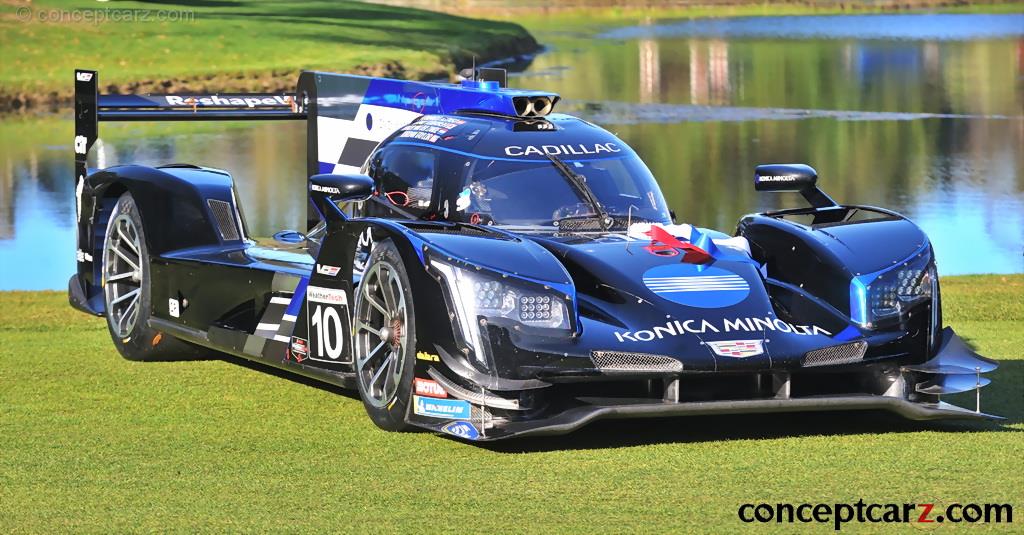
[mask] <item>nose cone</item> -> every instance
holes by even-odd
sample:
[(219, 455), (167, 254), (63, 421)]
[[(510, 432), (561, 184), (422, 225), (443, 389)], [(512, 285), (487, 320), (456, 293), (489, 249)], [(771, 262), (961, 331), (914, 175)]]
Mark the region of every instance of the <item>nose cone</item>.
[(562, 248), (558, 255), (563, 258), (575, 282), (578, 294), (587, 304), (582, 308), (600, 311), (582, 319), (584, 343), (593, 350), (669, 356), (682, 361), (684, 371), (749, 371), (798, 366), (800, 357), (809, 350), (832, 344), (830, 337), (836, 330), (832, 325), (789, 321), (775, 309), (756, 263), (743, 257), (717, 258), (705, 264), (683, 262), (680, 255), (671, 256), (654, 254), (635, 244), (590, 242)]

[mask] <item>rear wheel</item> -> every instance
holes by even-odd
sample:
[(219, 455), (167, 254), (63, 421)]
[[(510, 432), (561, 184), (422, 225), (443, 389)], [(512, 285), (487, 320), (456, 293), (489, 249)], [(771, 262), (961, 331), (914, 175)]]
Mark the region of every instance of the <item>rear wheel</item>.
[(199, 352), (198, 348), (175, 339), (149, 327), (148, 322), (152, 308), (149, 257), (141, 217), (130, 193), (124, 193), (118, 200), (111, 215), (106, 229), (102, 259), (102, 280), (108, 329), (118, 351), (126, 359), (140, 361), (195, 357)]
[(391, 431), (407, 430), (406, 417), (409, 409), (416, 346), (414, 305), (408, 276), (399, 252), (389, 239), (375, 247), (359, 287), (355, 303), (355, 331), (354, 350), (359, 392), (368, 414), (378, 427)]

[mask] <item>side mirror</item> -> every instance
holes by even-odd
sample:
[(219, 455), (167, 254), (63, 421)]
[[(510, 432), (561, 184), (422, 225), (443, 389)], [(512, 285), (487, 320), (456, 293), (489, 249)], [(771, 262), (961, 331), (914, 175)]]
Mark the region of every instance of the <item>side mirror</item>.
[(756, 191), (793, 192), (801, 192), (805, 189), (816, 187), (817, 173), (812, 167), (802, 164), (768, 164), (756, 166), (754, 181)]
[(346, 217), (337, 206), (336, 202), (364, 201), (374, 194), (375, 184), (371, 177), (361, 174), (319, 174), (309, 177), (309, 192), (311, 200), (324, 218), (330, 220), (344, 220)]
[(757, 191), (782, 192), (798, 192), (815, 208), (825, 208), (839, 205), (816, 186), (817, 178), (817, 173), (812, 167), (802, 164), (766, 164), (755, 167), (754, 186)]

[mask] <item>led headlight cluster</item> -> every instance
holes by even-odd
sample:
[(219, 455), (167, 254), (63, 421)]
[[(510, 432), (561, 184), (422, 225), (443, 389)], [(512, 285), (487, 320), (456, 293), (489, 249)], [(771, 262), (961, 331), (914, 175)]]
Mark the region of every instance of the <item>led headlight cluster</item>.
[(433, 258), (429, 265), (444, 278), (464, 340), (474, 350), (480, 348), (480, 323), (500, 321), (511, 323), (513, 328), (526, 327), (549, 329), (556, 331), (568, 331), (571, 327), (569, 317), (569, 304), (566, 296), (552, 289), (523, 280), (482, 270), (467, 269)]
[(548, 322), (555, 318), (555, 313), (560, 313), (562, 309), (561, 303), (557, 301), (553, 301), (549, 295), (541, 296), (521, 296), (519, 300), (520, 302), (520, 320), (526, 322)]
[(901, 309), (922, 299), (930, 297), (931, 291), (931, 280), (930, 272), (917, 269), (901, 269), (896, 271), (895, 277), (890, 276), (887, 280), (877, 280), (869, 286), (870, 307), (873, 317), (878, 318), (890, 316), (900, 313)]
[(504, 308), (511, 303), (506, 303), (505, 295), (501, 283), (494, 281), (482, 281), (476, 280), (473, 284), (476, 300), (476, 307), (483, 309), (494, 310)]
[(453, 267), (458, 272), (454, 274), (462, 287), (471, 285), (475, 315), (493, 318), (507, 318), (525, 325), (549, 328), (568, 328), (568, 320), (563, 298), (552, 292), (547, 292), (526, 288), (523, 284), (510, 282), (506, 279), (500, 281), (480, 272)]
[(851, 286), (851, 311), (853, 319), (868, 327), (876, 326), (878, 322), (898, 317), (912, 307), (932, 298), (933, 279), (936, 275), (934, 265), (929, 266), (930, 255), (920, 255), (913, 260), (883, 272), (855, 278)]

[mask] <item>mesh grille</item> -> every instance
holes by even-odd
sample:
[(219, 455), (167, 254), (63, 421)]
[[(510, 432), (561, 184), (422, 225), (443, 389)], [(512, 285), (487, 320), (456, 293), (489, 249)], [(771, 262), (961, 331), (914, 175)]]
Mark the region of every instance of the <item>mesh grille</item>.
[(215, 219), (220, 234), (223, 240), (227, 241), (238, 240), (239, 236), (235, 223), (233, 212), (229, 203), (212, 199), (208, 199), (208, 205)]
[(680, 372), (683, 368), (682, 362), (671, 357), (649, 354), (606, 351), (594, 351), (591, 356), (594, 366), (604, 372)]
[(413, 223), (404, 225), (417, 232), (424, 233), (453, 234), (465, 235), (482, 236), (508, 240), (504, 235), (481, 228), (473, 226), (461, 224), (453, 225), (425, 225)]
[(805, 366), (817, 366), (842, 364), (862, 361), (867, 348), (867, 343), (863, 341), (856, 342), (823, 348), (806, 353), (801, 364)]
[(558, 230), (562, 232), (576, 232), (599, 231), (603, 230), (601, 224), (601, 220), (596, 216), (592, 216), (594, 217), (566, 219), (558, 222)]

